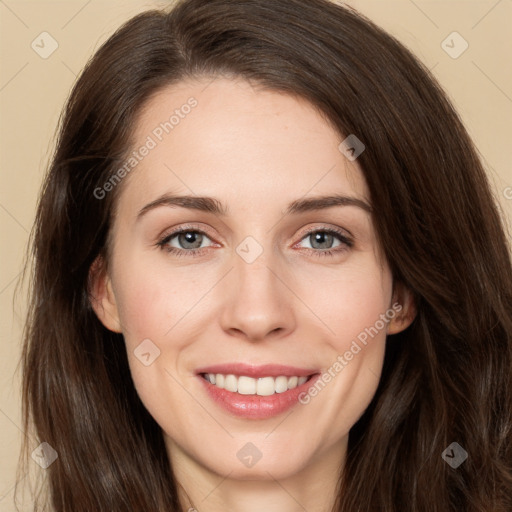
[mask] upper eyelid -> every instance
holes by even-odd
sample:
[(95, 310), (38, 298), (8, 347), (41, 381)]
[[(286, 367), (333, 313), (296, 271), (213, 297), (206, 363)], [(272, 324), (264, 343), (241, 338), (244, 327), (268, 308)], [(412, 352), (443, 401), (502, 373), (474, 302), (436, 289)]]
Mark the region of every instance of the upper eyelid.
[(302, 233), (302, 237), (306, 236), (312, 233), (319, 231), (332, 232), (341, 236), (345, 236), (347, 238), (354, 239), (353, 235), (347, 229), (339, 227), (321, 226), (312, 227), (307, 229)]
[(159, 236), (158, 239), (161, 240), (170, 238), (184, 232), (198, 232), (207, 236), (211, 239), (213, 237), (208, 232), (208, 230), (194, 226), (183, 225), (185, 226), (180, 226), (176, 228), (169, 230), (169, 232)]

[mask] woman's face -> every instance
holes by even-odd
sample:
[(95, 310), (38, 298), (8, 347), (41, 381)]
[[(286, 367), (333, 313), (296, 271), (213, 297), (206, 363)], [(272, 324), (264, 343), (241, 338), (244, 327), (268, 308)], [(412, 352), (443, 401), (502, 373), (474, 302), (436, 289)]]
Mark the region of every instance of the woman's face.
[[(335, 469), (344, 456), (349, 430), (363, 413), (377, 389), (383, 361), (386, 336), (407, 326), (396, 300), (406, 309), (408, 297), (392, 296), (392, 276), (380, 253), (369, 210), (368, 190), (357, 160), (348, 159), (338, 147), (343, 140), (309, 103), (284, 94), (255, 89), (242, 80), (187, 81), (161, 91), (149, 101), (137, 123), (131, 163), (127, 164), (113, 229), (112, 257), (107, 275), (97, 280), (94, 290), (97, 315), (108, 328), (123, 333), (134, 383), (144, 405), (162, 428), (171, 460), (178, 468), (195, 468), (241, 479), (284, 478), (323, 464)], [(216, 377), (215, 386), (200, 374), (206, 372), (245, 377), (241, 379)], [(288, 367), (246, 368), (212, 368), (218, 365), (276, 365)], [(349, 199), (313, 202), (327, 196)], [(315, 374), (309, 382), (293, 378)], [(178, 204), (169, 198), (189, 196)]]

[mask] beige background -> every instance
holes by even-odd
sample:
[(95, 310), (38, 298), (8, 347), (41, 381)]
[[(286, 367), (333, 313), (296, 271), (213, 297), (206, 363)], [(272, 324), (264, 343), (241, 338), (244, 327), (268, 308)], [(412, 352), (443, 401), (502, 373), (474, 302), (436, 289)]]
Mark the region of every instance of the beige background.
[[(14, 292), (33, 219), (37, 195), (61, 108), (77, 74), (94, 51), (122, 22), (140, 11), (170, 4), (162, 1), (29, 1), (0, 0), (1, 67), (0, 72), (0, 222), (2, 247), (0, 271), (0, 512), (13, 512), (13, 490), (19, 446), (22, 439), (19, 391), (19, 373), (15, 373), (19, 355), (22, 319), (25, 309), (23, 292), (14, 304)], [(512, 220), (512, 183), (510, 150), (512, 130), (512, 69), (510, 62), (512, 43), (510, 24), (512, 17), (512, 0), (397, 0), (393, 1), (353, 0), (348, 2), (394, 35), (415, 53), (436, 75), (454, 103), (479, 149), (508, 222)], [(58, 43), (58, 49), (45, 60), (30, 46), (43, 32), (48, 32)], [(455, 60), (442, 48), (442, 42), (455, 30), (470, 46)], [(462, 40), (447, 38), (452, 52), (461, 49)], [(34, 463), (34, 471), (43, 471)]]

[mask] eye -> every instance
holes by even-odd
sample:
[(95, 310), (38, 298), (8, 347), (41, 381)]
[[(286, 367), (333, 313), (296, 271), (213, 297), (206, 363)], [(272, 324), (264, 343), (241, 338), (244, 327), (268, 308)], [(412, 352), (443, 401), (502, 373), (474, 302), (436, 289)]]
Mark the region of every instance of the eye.
[[(155, 244), (162, 249), (179, 257), (184, 256), (201, 256), (205, 251), (208, 246), (203, 245), (205, 241), (210, 240), (205, 232), (194, 227), (189, 227), (185, 226), (166, 235)], [(353, 246), (353, 241), (343, 232), (332, 228), (326, 229), (317, 228), (309, 231), (306, 234), (301, 240), (309, 240), (311, 246), (304, 249), (316, 256), (324, 257), (331, 256), (345, 252)], [(338, 240), (338, 245), (332, 245)]]
[(183, 227), (165, 236), (156, 244), (162, 249), (179, 256), (183, 256), (187, 255), (194, 256), (202, 255), (204, 246), (203, 243), (206, 240), (210, 240), (206, 233), (196, 228), (191, 228)]
[[(353, 241), (341, 231), (336, 230), (331, 228), (327, 229), (321, 229), (317, 228), (309, 231), (302, 239), (310, 241), (310, 248), (306, 248), (315, 255), (323, 257), (324, 256), (330, 256), (344, 252), (351, 248), (353, 245)], [(339, 244), (333, 248), (333, 243), (338, 240)]]

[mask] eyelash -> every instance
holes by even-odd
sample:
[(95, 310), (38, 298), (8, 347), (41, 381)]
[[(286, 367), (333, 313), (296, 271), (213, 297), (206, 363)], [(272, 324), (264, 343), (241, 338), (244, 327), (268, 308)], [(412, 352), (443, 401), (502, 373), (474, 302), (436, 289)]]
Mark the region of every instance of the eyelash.
[[(198, 233), (204, 235), (209, 238), (208, 234), (203, 231), (192, 226), (184, 226), (178, 230), (166, 235), (155, 244), (161, 249), (173, 254), (178, 257), (182, 257), (186, 256), (197, 257), (201, 256), (207, 248), (203, 248), (187, 250), (168, 246), (167, 244), (175, 237), (183, 233)], [(342, 253), (353, 247), (353, 241), (347, 237), (344, 233), (333, 228), (315, 228), (306, 232), (301, 239), (302, 240), (314, 233), (323, 233), (336, 236), (341, 241), (344, 246), (333, 249), (319, 250), (305, 248), (310, 252), (319, 257), (334, 256)]]

